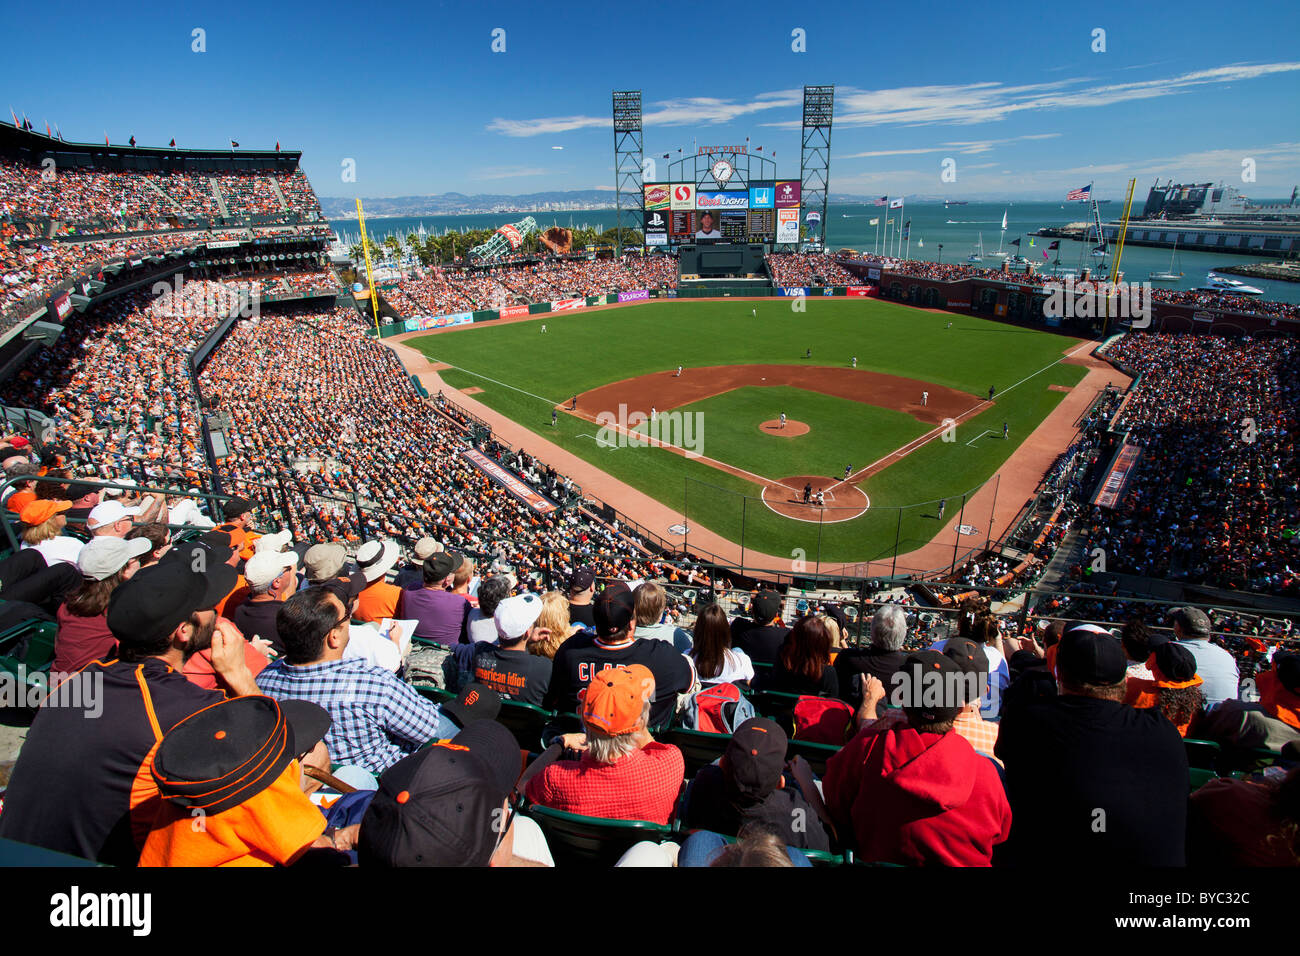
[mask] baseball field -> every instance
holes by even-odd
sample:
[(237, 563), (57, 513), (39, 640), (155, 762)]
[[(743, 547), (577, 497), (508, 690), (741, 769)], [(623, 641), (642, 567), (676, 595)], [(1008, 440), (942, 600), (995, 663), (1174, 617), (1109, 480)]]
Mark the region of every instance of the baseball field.
[[(690, 523), (768, 555), (818, 554), (821, 561), (872, 561), (924, 545), (955, 520), (962, 496), (987, 480), (1085, 375), (1085, 368), (1064, 361), (1080, 340), (991, 321), (866, 299), (811, 299), (797, 312), (793, 300), (655, 301), (642, 305), (540, 315), (529, 321), (480, 324), (416, 337), (406, 341), (439, 364), (442, 381), (689, 518)], [(809, 504), (803, 502), (805, 484), (815, 493)]]

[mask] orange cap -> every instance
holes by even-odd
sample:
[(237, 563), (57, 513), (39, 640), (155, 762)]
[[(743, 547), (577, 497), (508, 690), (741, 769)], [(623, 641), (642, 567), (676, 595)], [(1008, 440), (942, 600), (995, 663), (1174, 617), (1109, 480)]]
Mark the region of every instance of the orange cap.
[(59, 500), (42, 499), (32, 501), (24, 506), (20, 514), (20, 522), (32, 527), (42, 524), (58, 513), (68, 510), (72, 507), (72, 502)]
[(610, 668), (600, 672), (579, 695), (582, 716), (585, 723), (614, 736), (634, 731), (643, 713), (644, 703), (654, 693), (654, 675), (644, 665), (634, 664), (624, 668)]

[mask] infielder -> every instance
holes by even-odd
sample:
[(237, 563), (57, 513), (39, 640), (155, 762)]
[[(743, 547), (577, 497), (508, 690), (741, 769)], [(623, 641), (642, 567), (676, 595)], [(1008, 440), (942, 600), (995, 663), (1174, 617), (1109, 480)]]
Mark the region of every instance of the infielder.
[(928, 391), (923, 391), (923, 396), (922, 403), (923, 407), (928, 405)]
[(856, 356), (852, 356), (852, 363), (851, 361), (852, 368), (856, 369), (857, 365), (857, 361), (858, 361)]
[(786, 415), (783, 411), (780, 415), (780, 428), (783, 429), (786, 427)]
[(683, 366), (679, 365), (677, 369), (675, 377), (680, 377), (683, 370)]
[(1004, 421), (1003, 430), (1003, 435), (1004, 441), (1008, 436), (1009, 428), (1009, 424)]
[(943, 516), (946, 504), (946, 500), (941, 499), (938, 506), (938, 518), (941, 520)]

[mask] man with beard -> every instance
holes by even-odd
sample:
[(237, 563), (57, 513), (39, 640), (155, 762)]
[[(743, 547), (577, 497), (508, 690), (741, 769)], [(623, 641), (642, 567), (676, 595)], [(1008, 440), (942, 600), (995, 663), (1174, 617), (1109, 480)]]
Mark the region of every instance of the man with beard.
[(133, 866), (160, 802), (151, 771), (153, 756), (164, 734), (184, 718), (226, 697), (222, 692), (200, 688), (186, 679), (181, 670), (190, 642), (211, 646), (213, 668), (237, 695), (259, 693), (244, 658), (245, 640), (227, 620), (218, 620), (215, 607), (235, 585), (236, 573), (228, 564), (211, 563), (204, 574), (193, 570), (189, 560), (177, 558), (139, 571), (115, 590), (107, 608), (107, 626), (119, 642), (117, 660), (93, 663), (53, 688), (35, 718), (13, 771), (0, 821), (0, 836), (112, 865)]

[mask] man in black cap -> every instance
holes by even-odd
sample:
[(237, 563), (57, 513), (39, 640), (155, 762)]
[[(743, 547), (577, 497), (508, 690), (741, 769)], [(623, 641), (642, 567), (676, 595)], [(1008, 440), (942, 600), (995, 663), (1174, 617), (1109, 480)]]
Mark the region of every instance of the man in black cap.
[(552, 679), (545, 698), (547, 707), (566, 713), (576, 713), (578, 706), (578, 695), (599, 672), (608, 668), (641, 664), (650, 670), (655, 679), (656, 692), (651, 710), (651, 728), (665, 727), (674, 713), (677, 695), (688, 692), (695, 680), (693, 665), (669, 643), (655, 639), (637, 639), (634, 597), (626, 583), (619, 581), (608, 585), (597, 598), (594, 607), (596, 635), (577, 633), (561, 644), (553, 660)]
[(683, 824), (688, 829), (703, 829), (734, 837), (747, 822), (758, 821), (774, 826), (786, 844), (799, 849), (830, 850), (829, 838), (815, 811), (796, 786), (788, 785), (784, 775), (788, 737), (779, 725), (767, 718), (755, 717), (744, 721), (735, 731), (720, 762), (703, 767), (696, 774), (687, 791)]
[(113, 592), (107, 610), (107, 625), (119, 643), (117, 660), (91, 664), (53, 689), (34, 720), (13, 772), (0, 819), (0, 836), (114, 865), (135, 865), (143, 838), (158, 806), (158, 795), (149, 775), (155, 748), (167, 731), (191, 714), (226, 698), (222, 692), (201, 689), (183, 676), (182, 669), (190, 642), (210, 645), (213, 667), (235, 694), (259, 693), (246, 664), (244, 639), (229, 622), (218, 618), (214, 607), (233, 587), (237, 576), (230, 566), (214, 561), (200, 574), (184, 560), (166, 560), (140, 571)]
[[(222, 513), (225, 520), (215, 530), (227, 533), (233, 546), (238, 551), (242, 551), (249, 542), (252, 529), (253, 510), (259, 505), (241, 497), (234, 497), (222, 504)], [(251, 538), (255, 539), (258, 535), (252, 534)]]
[(357, 844), (358, 863), (363, 867), (487, 866), (525, 866), (538, 864), (515, 854), (516, 819), (509, 802), (521, 769), (520, 750), (512, 734), (495, 721), (481, 721), (463, 731), (452, 746), (435, 744), (401, 760), (381, 776), (378, 789), (362, 821)]
[(1187, 755), (1177, 728), (1157, 709), (1139, 710), (1125, 706), (1127, 659), (1121, 642), (1100, 626), (1082, 623), (1065, 631), (1056, 658), (1057, 698), (1007, 699), (995, 751), (1005, 765), (1007, 790), (1016, 822), (1005, 860), (1016, 865), (1125, 866), (1183, 866), (1184, 836), (1189, 780)]
[(595, 574), (589, 568), (579, 568), (570, 575), (568, 582), (569, 617), (571, 622), (581, 624), (588, 629), (594, 628), (595, 622), (593, 605), (595, 581)]
[(781, 625), (783, 598), (777, 591), (763, 590), (754, 597), (751, 604), (751, 622), (739, 617), (732, 621), (733, 646), (747, 654), (754, 663), (775, 663), (789, 629)]
[(970, 694), (966, 677), (956, 661), (933, 650), (910, 655), (891, 681), (890, 700), (906, 714), (906, 724), (877, 722), (866, 726), (844, 748), (829, 758), (823, 785), (825, 802), (842, 838), (853, 838), (860, 859), (911, 865), (990, 866), (994, 847), (1007, 839), (1013, 816), (994, 764), (976, 751), (953, 727)]
[(471, 604), (464, 596), (448, 590), (450, 580), (466, 559), (457, 552), (443, 551), (434, 554), (423, 563), (423, 588), (404, 591), (399, 599), (397, 615), (401, 619), (415, 619), (418, 623), (413, 636), (425, 642), (432, 642), (448, 647), (460, 643), (465, 639)]

